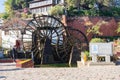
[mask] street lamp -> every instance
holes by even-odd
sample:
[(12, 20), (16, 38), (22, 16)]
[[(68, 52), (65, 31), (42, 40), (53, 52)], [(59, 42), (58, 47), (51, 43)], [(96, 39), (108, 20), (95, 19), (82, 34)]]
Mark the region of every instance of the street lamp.
[(23, 51), (24, 46), (23, 43), (24, 45), (23, 40), (23, 35), (26, 33), (24, 28), (22, 28), (21, 31), (21, 37), (22, 49)]
[(67, 6), (66, 8), (67, 3), (65, 2), (63, 3), (64, 9), (64, 13), (67, 17), (68, 12), (67, 14)]

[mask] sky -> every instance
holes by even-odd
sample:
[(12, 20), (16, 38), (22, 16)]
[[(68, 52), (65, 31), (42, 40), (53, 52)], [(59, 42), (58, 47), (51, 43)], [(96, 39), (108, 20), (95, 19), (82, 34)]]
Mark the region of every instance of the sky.
[(0, 0), (0, 13), (4, 12), (4, 1), (6, 0)]

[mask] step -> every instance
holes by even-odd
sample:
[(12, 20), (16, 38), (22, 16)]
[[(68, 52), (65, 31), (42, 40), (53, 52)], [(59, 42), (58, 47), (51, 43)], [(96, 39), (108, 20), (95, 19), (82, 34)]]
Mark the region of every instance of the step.
[(13, 59), (0, 59), (0, 63), (10, 63), (14, 62)]
[(113, 62), (90, 62), (89, 61), (88, 66), (114, 66), (117, 65)]

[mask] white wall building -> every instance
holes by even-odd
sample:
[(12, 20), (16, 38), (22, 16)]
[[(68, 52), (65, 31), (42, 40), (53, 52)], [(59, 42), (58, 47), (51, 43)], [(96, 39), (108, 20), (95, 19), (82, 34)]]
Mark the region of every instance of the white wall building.
[(32, 14), (41, 14), (48, 15), (50, 10), (52, 7), (53, 6), (55, 5), (64, 3), (64, 0), (35, 0), (31, 2), (30, 1), (29, 6), (30, 10)]
[[(16, 43), (16, 40), (20, 39), (20, 36), (18, 36), (18, 34), (20, 35), (20, 31), (8, 31), (6, 32), (6, 31), (2, 31), (2, 46), (3, 48), (13, 48)], [(19, 33), (18, 33), (19, 32)]]

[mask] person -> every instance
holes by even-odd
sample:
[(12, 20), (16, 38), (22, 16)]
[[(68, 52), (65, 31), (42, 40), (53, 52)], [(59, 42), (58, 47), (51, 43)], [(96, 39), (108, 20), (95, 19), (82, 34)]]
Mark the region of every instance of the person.
[(14, 46), (12, 50), (11, 49), (10, 54), (14, 62), (16, 62), (17, 54), (16, 47)]

